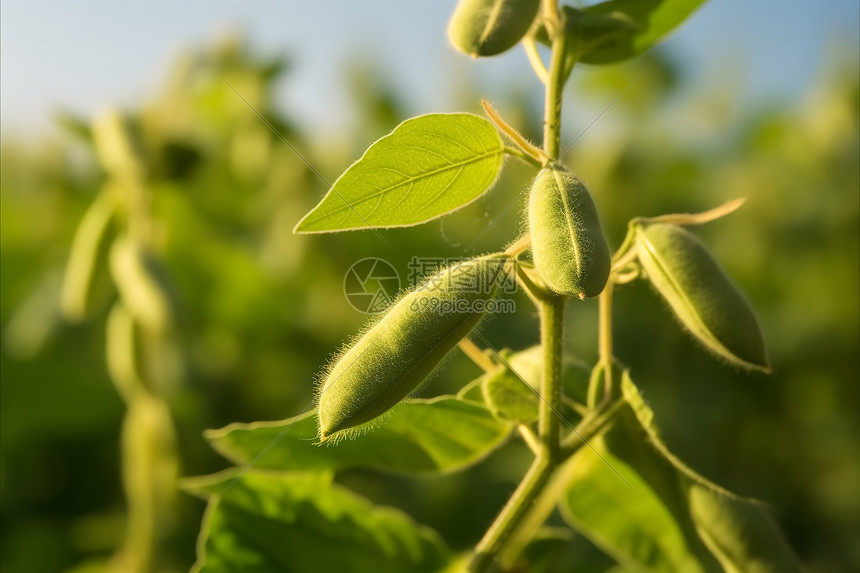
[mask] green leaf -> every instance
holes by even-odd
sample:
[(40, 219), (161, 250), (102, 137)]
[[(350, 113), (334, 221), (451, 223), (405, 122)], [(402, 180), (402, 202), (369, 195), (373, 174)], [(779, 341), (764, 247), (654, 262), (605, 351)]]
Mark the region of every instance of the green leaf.
[(653, 421), (653, 414), (625, 371), (622, 381), (622, 391), (628, 407), (620, 413), (615, 425), (605, 434), (591, 442), (593, 449), (583, 448), (562, 468), (568, 487), (561, 504), (562, 514), (572, 525), (627, 568), (637, 571), (677, 571), (754, 572), (798, 571), (799, 567), (790, 549), (762, 510), (759, 503), (733, 494), (700, 476), (673, 455), (661, 440)]
[[(494, 415), (504, 421), (526, 424), (532, 423), (537, 419), (540, 400), (539, 390), (543, 373), (543, 354), (542, 347), (538, 345), (514, 353), (504, 348), (500, 353), (506, 363), (493, 372), (486, 373), (479, 379), (482, 392), (482, 400)], [(568, 397), (584, 401), (588, 380), (589, 372), (582, 362), (569, 358), (563, 362), (564, 395)], [(569, 410), (566, 403), (562, 413), (568, 421), (579, 416), (578, 412)]]
[(672, 453), (659, 437), (659, 432), (653, 422), (654, 415), (629, 377), (629, 372), (625, 372), (622, 382), (622, 392), (651, 445), (663, 459), (673, 466), (678, 473), (682, 489), (687, 497), (688, 509), (700, 537), (728, 573), (738, 572), (771, 573), (800, 571), (801, 567), (789, 546), (759, 501), (738, 496), (711, 482), (691, 469)]
[(448, 560), (448, 552), (438, 535), (428, 528), (418, 525), (399, 510), (375, 506), (364, 499), (330, 482), (328, 477), (317, 474), (248, 472), (236, 478), (237, 472), (231, 471), (214, 476), (189, 480), (186, 489), (209, 500), (198, 544), (198, 559), (192, 571), (196, 573), (275, 573), (344, 573), (385, 572), (398, 573), (405, 571), (426, 572), (439, 570)]
[(485, 402), (492, 413), (500, 419), (516, 423), (529, 424), (537, 420), (539, 407), (539, 398), (536, 392), (540, 385), (543, 361), (541, 346), (536, 346), (523, 351), (509, 354), (505, 358), (507, 363), (499, 367), (496, 371), (487, 373), (483, 377), (482, 390)]
[(691, 514), (705, 543), (729, 573), (789, 573), (803, 571), (801, 566), (779, 530), (758, 502), (724, 495), (691, 479), (688, 484), (688, 496)]
[(608, 573), (620, 571), (612, 560), (586, 540), (566, 528), (544, 527), (538, 530), (517, 558), (516, 564), (508, 569), (512, 571), (528, 571), (528, 573), (565, 573), (573, 571), (577, 573)]
[(625, 567), (633, 571), (664, 572), (720, 572), (719, 566), (699, 537), (686, 510), (684, 496), (673, 469), (662, 461), (653, 449), (634, 432), (632, 413), (628, 410), (608, 433), (591, 441), (592, 448), (581, 448), (571, 462), (570, 485), (561, 503), (562, 514), (570, 524)]
[(317, 443), (317, 422), (315, 412), (277, 422), (260, 422), (248, 424), (232, 424), (222, 429), (206, 431), (205, 435), (216, 450), (239, 466), (253, 462), (255, 467), (275, 469), (338, 470), (353, 467), (363, 467), (404, 473), (452, 471), (475, 463), (501, 444), (510, 432), (511, 426), (496, 420), (483, 405), (449, 396), (426, 400), (411, 400), (394, 409), (381, 426), (355, 440), (343, 440), (333, 445)]
[(596, 28), (602, 19), (611, 18), (625, 22), (626, 26), (620, 25), (607, 28), (610, 32), (604, 40), (593, 44), (581, 60), (585, 63), (596, 64), (607, 64), (623, 60), (639, 54), (656, 44), (667, 34), (683, 22), (705, 0), (612, 0), (584, 8), (585, 17), (579, 25), (581, 29)]
[[(564, 5), (565, 30), (568, 37), (567, 48), (569, 60), (566, 64), (568, 74), (575, 60), (589, 64), (611, 64), (636, 56), (657, 44), (671, 31), (683, 22), (705, 0), (612, 0), (579, 9)], [(537, 39), (548, 44), (546, 31), (542, 29)]]
[(464, 206), (479, 197), (492, 185), (499, 173), (503, 162), (504, 144), (493, 125), (481, 117), (465, 113), (430, 114), (406, 120), (389, 134), (371, 145), (362, 157), (345, 171), (318, 205), (301, 220), (293, 231), (297, 233), (316, 233), (382, 227), (410, 226), (436, 218)]

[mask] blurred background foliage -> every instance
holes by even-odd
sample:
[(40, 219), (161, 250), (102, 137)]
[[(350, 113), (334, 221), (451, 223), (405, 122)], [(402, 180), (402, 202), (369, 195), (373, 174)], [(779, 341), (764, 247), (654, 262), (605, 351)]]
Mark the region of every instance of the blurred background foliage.
[[(656, 295), (642, 281), (617, 289), (615, 330), (618, 357), (628, 365), (654, 410), (669, 446), (699, 472), (732, 490), (767, 502), (808, 570), (829, 573), (860, 567), (860, 315), (860, 131), (858, 125), (860, 82), (856, 59), (832, 60), (801, 103), (774, 102), (751, 113), (737, 114), (732, 83), (692, 89), (668, 55), (658, 50), (627, 64), (583, 73), (569, 92), (568, 111), (590, 105), (602, 108), (632, 80), (635, 84), (591, 135), (570, 148), (566, 162), (587, 182), (599, 207), (611, 244), (618, 246), (631, 216), (704, 210), (740, 196), (749, 198), (741, 212), (697, 230), (757, 309), (770, 345), (774, 376), (741, 373), (717, 363), (683, 334)], [(155, 248), (163, 262), (176, 308), (176, 332), (171, 341), (174, 384), (167, 396), (178, 432), (182, 476), (201, 475), (227, 466), (204, 442), (200, 432), (235, 421), (279, 419), (301, 413), (312, 400), (315, 377), (329, 358), (366, 321), (342, 296), (343, 277), (352, 262), (375, 255), (392, 262), (405, 284), (411, 256), (458, 257), (494, 249), (515, 237), (531, 169), (512, 160), (493, 191), (458, 213), (416, 228), (350, 234), (294, 236), (291, 228), (370, 142), (392, 129), (411, 107), (372, 66), (355, 65), (349, 83), (360, 122), (336, 140), (322, 141), (297, 129), (272, 96), (273, 81), (290, 71), (286, 61), (261, 58), (240, 39), (232, 37), (179, 57), (155, 97), (126, 112), (140, 133), (150, 174)], [(65, 138), (42, 141), (3, 140), (0, 205), (0, 365), (2, 373), (0, 480), (3, 572), (98, 571), (122, 541), (125, 511), (120, 478), (119, 433), (124, 407), (108, 378), (104, 357), (104, 319), (114, 295), (107, 288), (91, 317), (81, 325), (64, 324), (59, 315), (60, 286), (73, 231), (105, 178), (92, 150), (91, 118), (64, 116)], [(475, 544), (524, 471), (530, 456), (514, 442), (463, 474), (415, 479), (353, 470), (337, 478), (377, 503), (399, 506), (443, 534), (455, 550)], [(466, 79), (458, 88), (462, 110), (478, 112), (478, 96), (490, 97), (510, 123), (538, 140), (540, 123), (536, 98), (512, 79), (509, 93), (484, 94)], [(193, 560), (203, 503), (182, 495), (165, 570), (186, 571)], [(524, 348), (538, 339), (533, 310), (522, 296), (517, 315), (497, 317), (483, 329), (493, 346)], [(595, 361), (596, 304), (573, 302), (566, 344), (571, 355), (590, 363)], [(480, 372), (459, 355), (421, 392), (430, 395), (453, 392)], [(583, 540), (579, 558), (601, 558)], [(289, 144), (285, 144), (253, 110), (257, 110)]]

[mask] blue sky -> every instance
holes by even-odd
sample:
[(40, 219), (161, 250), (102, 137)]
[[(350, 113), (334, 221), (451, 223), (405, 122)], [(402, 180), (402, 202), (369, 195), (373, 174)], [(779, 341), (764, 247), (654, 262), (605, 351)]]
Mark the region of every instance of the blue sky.
[[(383, 71), (411, 101), (414, 112), (442, 111), (452, 104), (445, 96), (453, 69), (476, 69), (490, 90), (516, 74), (531, 74), (520, 49), (475, 66), (448, 46), (444, 31), (455, 0), (412, 1), (402, 0), (354, 1), (348, 0), (280, 1), (157, 1), (126, 3), (95, 0), (68, 3), (55, 0), (5, 0), (0, 7), (0, 81), (3, 131), (19, 134), (40, 134), (50, 129), (52, 113), (63, 108), (88, 116), (109, 103), (135, 105), (155, 90), (173, 56), (182, 48), (209, 41), (231, 26), (240, 26), (260, 53), (287, 53), (294, 65), (279, 95), (282, 105), (308, 129), (335, 130), (350, 108), (342, 93), (347, 59), (373, 58), (379, 62)], [(666, 42), (685, 66), (709, 72), (735, 70), (745, 79), (744, 99), (747, 105), (772, 98), (801, 98), (805, 88), (819, 76), (825, 54), (839, 44), (856, 54), (860, 49), (860, 3), (856, 0), (793, 1), (789, 0), (711, 0)]]

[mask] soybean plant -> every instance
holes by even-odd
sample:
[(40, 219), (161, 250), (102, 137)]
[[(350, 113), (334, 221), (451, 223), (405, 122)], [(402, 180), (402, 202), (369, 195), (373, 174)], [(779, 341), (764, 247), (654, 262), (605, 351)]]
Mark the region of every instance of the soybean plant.
[[(488, 255), (466, 260), (431, 277), (403, 295), (344, 350), (322, 374), (314, 409), (282, 422), (232, 425), (206, 434), (215, 447), (238, 466), (224, 474), (189, 482), (188, 488), (210, 500), (196, 571), (472, 571), (608, 571), (565, 554), (574, 530), (593, 542), (625, 571), (798, 571), (796, 559), (757, 502), (734, 495), (694, 472), (663, 444), (652, 413), (612, 346), (613, 289), (633, 280), (649, 281), (689, 334), (719, 359), (736, 368), (768, 372), (770, 368), (761, 330), (751, 307), (688, 227), (716, 220), (739, 208), (741, 199), (704, 213), (634, 218), (624, 239), (613, 254), (601, 226), (599, 209), (586, 186), (561, 160), (562, 93), (576, 64), (611, 64), (637, 55), (653, 46), (701, 4), (701, 0), (613, 0), (576, 8), (548, 0), (461, 0), (449, 22), (448, 37), (455, 48), (476, 59), (500, 54), (521, 43), (545, 92), (542, 146), (529, 142), (485, 102), (486, 118), (467, 113), (431, 114), (410, 118), (374, 144), (336, 180), (319, 204), (296, 225), (295, 233), (323, 233), (417, 225), (443, 216), (487, 193), (502, 172), (506, 154), (533, 166), (523, 233)], [(397, 511), (376, 507), (331, 480), (346, 468), (362, 467), (402, 473), (451, 472), (470, 466), (511, 438), (524, 441), (535, 455), (530, 468), (475, 547), (453, 555), (437, 534)], [(469, 335), (488, 313), (471, 303), (497, 296), (501, 279), (515, 280), (538, 309), (541, 343), (533, 348), (497, 352), (480, 348), (481, 337)], [(599, 299), (599, 358), (591, 371), (587, 396), (578, 402), (566, 390), (565, 312), (593, 296)], [(457, 394), (429, 399), (408, 398), (457, 347), (486, 372)], [(548, 516), (557, 509), (571, 530), (545, 526)], [(417, 303), (423, 296), (451, 304), (448, 311)], [(477, 295), (463, 285), (477, 280), (487, 287)], [(548, 63), (537, 45), (549, 46)]]
[[(106, 328), (106, 361), (110, 378), (127, 407), (122, 429), (122, 478), (128, 513), (124, 543), (110, 562), (107, 571), (141, 573), (163, 569), (169, 560), (167, 545), (176, 520), (176, 484), (179, 468), (176, 431), (168, 405), (168, 388), (173, 380), (164, 363), (170, 344), (173, 314), (160, 263), (153, 248), (150, 177), (150, 167), (130, 121), (117, 111), (108, 111), (94, 122), (91, 131), (100, 164), (109, 177), (88, 209), (76, 231), (66, 269), (61, 297), (61, 309), (66, 321), (77, 323), (94, 314), (105, 294), (102, 283), (106, 282), (119, 294), (108, 316)], [(110, 274), (110, 281), (99, 281), (103, 274)]]

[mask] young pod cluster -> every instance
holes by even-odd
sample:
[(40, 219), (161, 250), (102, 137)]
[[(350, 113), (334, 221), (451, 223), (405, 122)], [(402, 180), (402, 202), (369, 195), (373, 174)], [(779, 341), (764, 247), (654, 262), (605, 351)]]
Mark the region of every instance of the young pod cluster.
[(532, 184), (528, 209), (528, 217), (534, 263), (548, 287), (559, 294), (575, 296), (581, 299), (598, 295), (605, 287), (611, 267), (611, 257), (608, 245), (602, 231), (593, 199), (584, 184), (563, 168), (549, 167), (541, 172)]
[(411, 393), (440, 363), (443, 359), (481, 320), (491, 308), (504, 275), (507, 257), (501, 253), (461, 262), (439, 272), (397, 301), (386, 314), (337, 359), (331, 368), (319, 391), (319, 407), (320, 438), (324, 440), (338, 432), (361, 425), (383, 414)]
[(707, 250), (694, 235), (679, 226), (666, 224), (644, 224), (636, 227), (638, 258), (650, 281), (671, 307), (683, 325), (700, 341), (715, 354), (736, 365), (766, 372), (770, 370), (763, 337), (759, 324), (750, 306), (738, 290), (725, 275)]
[(458, 50), (473, 57), (493, 56), (503, 52), (517, 44), (529, 29), (538, 12), (540, 0), (460, 0), (448, 25), (448, 35), (451, 42)]

